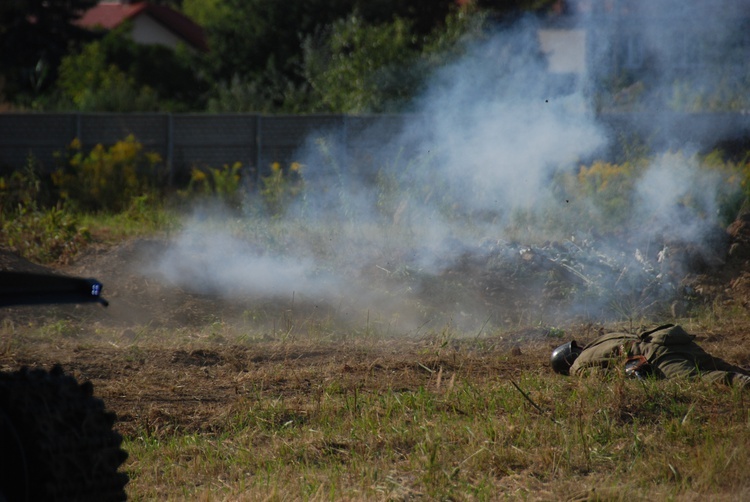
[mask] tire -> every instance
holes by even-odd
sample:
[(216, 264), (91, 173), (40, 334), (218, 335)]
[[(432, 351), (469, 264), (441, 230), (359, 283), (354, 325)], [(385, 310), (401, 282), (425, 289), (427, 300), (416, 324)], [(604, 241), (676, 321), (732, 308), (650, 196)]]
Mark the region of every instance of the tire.
[(121, 501), (126, 500), (125, 486), (129, 476), (117, 471), (128, 456), (121, 448), (122, 438), (113, 428), (116, 414), (106, 411), (102, 400), (93, 396), (93, 387), (90, 382), (79, 385), (75, 378), (65, 374), (60, 366), (55, 366), (51, 371), (22, 369), (11, 373), (0, 373), (0, 501)]

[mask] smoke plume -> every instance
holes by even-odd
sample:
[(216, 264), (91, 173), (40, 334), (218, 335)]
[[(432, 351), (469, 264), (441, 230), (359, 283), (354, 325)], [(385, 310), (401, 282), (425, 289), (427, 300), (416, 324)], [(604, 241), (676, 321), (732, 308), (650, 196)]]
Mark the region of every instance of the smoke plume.
[[(215, 294), (306, 298), (310, 302), (342, 306), (361, 321), (372, 316), (400, 320), (399, 328), (406, 332), (430, 322), (474, 325), (532, 320), (552, 276), (566, 278), (576, 287), (560, 315), (598, 315), (621, 294), (645, 303), (644, 291), (674, 291), (674, 284), (650, 284), (665, 278), (660, 270), (666, 241), (699, 245), (717, 227), (717, 195), (722, 179), (702, 172), (689, 154), (658, 156), (636, 176), (634, 213), (619, 216), (624, 225), (605, 239), (591, 228), (599, 210), (592, 201), (566, 199), (560, 184), (565, 174), (575, 176), (580, 164), (606, 155), (616, 137), (596, 118), (596, 76), (591, 70), (573, 75), (555, 74), (540, 45), (540, 20), (527, 18), (510, 27), (488, 31), (484, 39), (467, 42), (460, 58), (435, 72), (425, 93), (415, 101), (400, 130), (377, 147), (349, 145), (351, 156), (340, 162), (343, 146), (323, 134), (314, 134), (293, 158), (303, 166), (304, 193), (288, 203), (281, 216), (263, 215), (256, 204), (242, 217), (199, 209), (172, 244), (158, 268), (167, 280), (193, 290)], [(658, 31), (663, 14), (650, 9), (645, 14), (654, 19), (634, 45), (625, 66), (649, 59), (648, 103), (673, 91), (674, 61), (683, 39), (678, 33)], [(618, 25), (601, 21), (597, 13), (583, 8), (575, 27), (610, 43), (597, 46), (589, 56), (594, 63), (630, 39), (619, 38)], [(708, 22), (694, 33), (715, 33)], [(544, 274), (525, 274), (532, 265), (545, 270)], [(363, 157), (374, 170), (360, 169)], [(695, 151), (703, 145), (685, 145)], [(704, 80), (705, 90), (715, 84)], [(561, 243), (556, 249), (545, 241)]]

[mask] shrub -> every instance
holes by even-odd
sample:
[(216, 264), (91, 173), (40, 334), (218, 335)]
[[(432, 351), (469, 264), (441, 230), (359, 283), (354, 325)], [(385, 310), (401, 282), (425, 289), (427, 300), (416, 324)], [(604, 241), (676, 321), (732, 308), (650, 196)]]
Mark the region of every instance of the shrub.
[(33, 158), (29, 158), (28, 162), (23, 170), (14, 171), (5, 176), (0, 176), (0, 210), (5, 214), (16, 211), (20, 207), (27, 206), (37, 202), (42, 191), (41, 180), (35, 168), (35, 162)]
[(53, 182), (59, 190), (60, 198), (82, 210), (97, 211), (121, 211), (129, 208), (132, 198), (156, 191), (158, 183), (163, 176), (162, 159), (157, 153), (143, 152), (143, 146), (131, 135), (109, 148), (97, 144), (88, 154), (84, 152), (78, 139), (72, 142), (64, 159), (64, 166), (53, 173)]
[(285, 169), (278, 161), (271, 164), (271, 170), (270, 174), (261, 178), (262, 187), (260, 192), (266, 208), (271, 215), (278, 216), (283, 214), (286, 210), (290, 202), (302, 192), (304, 186), (301, 174), (302, 165), (296, 162), (292, 162)]
[(219, 168), (207, 167), (203, 168), (193, 167), (188, 185), (186, 189), (179, 194), (184, 198), (188, 198), (192, 196), (211, 196), (219, 199), (231, 207), (238, 207), (241, 203), (242, 169), (242, 163), (236, 162), (231, 165), (226, 164)]
[[(578, 206), (577, 220), (586, 221), (601, 232), (610, 232), (628, 225), (633, 215), (637, 213), (639, 201), (636, 191), (652, 168), (657, 168), (670, 173), (671, 178), (683, 185), (687, 183), (692, 185), (676, 187), (677, 198), (673, 202), (681, 207), (689, 208), (697, 215), (716, 220), (723, 225), (729, 224), (735, 217), (743, 202), (750, 194), (750, 165), (746, 161), (734, 162), (725, 159), (721, 151), (715, 151), (705, 156), (687, 156), (681, 152), (665, 154), (650, 158), (641, 158), (633, 162), (613, 163), (597, 161), (588, 166), (582, 164), (576, 173), (565, 173), (557, 178), (565, 198), (574, 201), (584, 201)], [(717, 211), (708, 215), (707, 211)]]
[(13, 251), (30, 260), (42, 263), (55, 262), (66, 262), (79, 252), (82, 247), (90, 240), (91, 236), (85, 227), (79, 227), (77, 219), (69, 212), (55, 208), (44, 211), (39, 210), (33, 203), (28, 206), (19, 206), (17, 211), (9, 215), (5, 213), (0, 218), (0, 226), (3, 235), (2, 244)]

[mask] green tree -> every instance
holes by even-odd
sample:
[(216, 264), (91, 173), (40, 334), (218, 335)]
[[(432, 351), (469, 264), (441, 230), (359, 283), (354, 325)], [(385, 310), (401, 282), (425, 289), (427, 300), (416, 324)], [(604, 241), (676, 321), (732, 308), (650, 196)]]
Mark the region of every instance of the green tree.
[(204, 89), (194, 68), (194, 56), (187, 51), (177, 51), (158, 45), (143, 45), (135, 43), (125, 35), (128, 27), (122, 27), (106, 34), (101, 40), (86, 45), (80, 52), (65, 57), (61, 62), (57, 87), (65, 98), (75, 109), (90, 111), (149, 111), (160, 110), (181, 111), (202, 109)]
[(367, 24), (361, 17), (354, 15), (336, 22), (321, 43), (309, 36), (304, 45), (305, 75), (313, 91), (311, 101), (314, 111), (346, 113), (379, 112), (398, 112), (419, 93), (431, 72), (462, 53), (462, 39), (475, 39), (483, 33), (486, 16), (468, 11), (454, 11), (444, 20), (444, 24), (423, 37), (416, 33), (409, 21), (398, 17), (384, 24)]
[(98, 0), (3, 0), (0, 4), (0, 72), (5, 78), (5, 92), (10, 100), (24, 99), (29, 101), (49, 88), (56, 78), (56, 70), (60, 61), (70, 50), (91, 39), (91, 35), (85, 30), (78, 28), (74, 23), (81, 13), (96, 4)]
[(129, 28), (125, 25), (109, 33), (101, 40), (108, 62), (115, 65), (130, 76), (138, 87), (147, 87), (154, 90), (158, 96), (160, 109), (173, 111), (198, 110), (204, 107), (204, 98), (207, 91), (206, 84), (202, 77), (203, 73), (199, 65), (200, 57), (184, 47), (178, 47), (176, 51), (159, 44), (137, 44), (127, 35)]
[(291, 111), (308, 106), (310, 89), (307, 80), (306, 56), (304, 46), (309, 47), (312, 39), (317, 50), (323, 46), (333, 24), (354, 15), (365, 25), (379, 26), (391, 24), (395, 18), (408, 25), (414, 36), (410, 42), (419, 46), (422, 36), (433, 31), (436, 25), (441, 25), (455, 4), (453, 0), (309, 0), (303, 2), (280, 2), (276, 0), (227, 0), (212, 7), (205, 5), (199, 8), (190, 0), (185, 0), (185, 12), (195, 13), (205, 21), (211, 49), (204, 62), (218, 89), (211, 103), (221, 108), (221, 102), (230, 102), (241, 96), (248, 99), (251, 93), (260, 92), (254, 101), (261, 104), (265, 109)]
[(420, 80), (415, 72), (407, 70), (407, 62), (416, 60), (419, 53), (416, 48), (415, 37), (407, 20), (395, 18), (391, 23), (378, 25), (366, 25), (361, 17), (353, 15), (333, 23), (330, 36), (326, 38), (324, 47), (316, 49), (309, 38), (306, 43), (305, 60), (306, 75), (317, 98), (320, 107), (326, 111), (356, 113), (385, 111), (412, 96)]
[(208, 26), (213, 24), (219, 20), (222, 16), (227, 14), (228, 7), (223, 0), (183, 0), (181, 10), (184, 14), (195, 22), (202, 26)]
[(155, 110), (158, 106), (155, 92), (147, 87), (137, 88), (135, 80), (124, 72), (114, 64), (108, 63), (102, 42), (93, 42), (84, 47), (81, 53), (66, 57), (61, 61), (57, 85), (64, 97), (70, 100), (74, 108), (83, 111), (109, 111), (114, 112), (147, 111)]
[(278, 71), (290, 78), (298, 77), (298, 71), (301, 60), (300, 42), (303, 36), (312, 33), (320, 26), (324, 26), (349, 13), (349, 0), (307, 0), (303, 2), (279, 2), (275, 0), (225, 0), (225, 7), (221, 16), (206, 26), (211, 51), (206, 60), (207, 66), (211, 67), (217, 81), (227, 81), (237, 74), (244, 80), (260, 77), (267, 71)]

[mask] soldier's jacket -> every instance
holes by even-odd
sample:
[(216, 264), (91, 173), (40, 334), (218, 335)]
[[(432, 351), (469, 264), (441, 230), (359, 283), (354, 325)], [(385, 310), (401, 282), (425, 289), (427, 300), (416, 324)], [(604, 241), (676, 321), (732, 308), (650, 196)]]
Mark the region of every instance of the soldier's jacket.
[(625, 361), (628, 357), (643, 355), (665, 378), (684, 377), (699, 377), (712, 381), (744, 387), (750, 387), (750, 377), (745, 370), (710, 355), (694, 342), (695, 336), (687, 333), (682, 327), (674, 325), (665, 325), (638, 335), (623, 333), (611, 333), (600, 336), (584, 347), (582, 352), (575, 360), (570, 370), (571, 375), (585, 375), (598, 372), (624, 368)]

